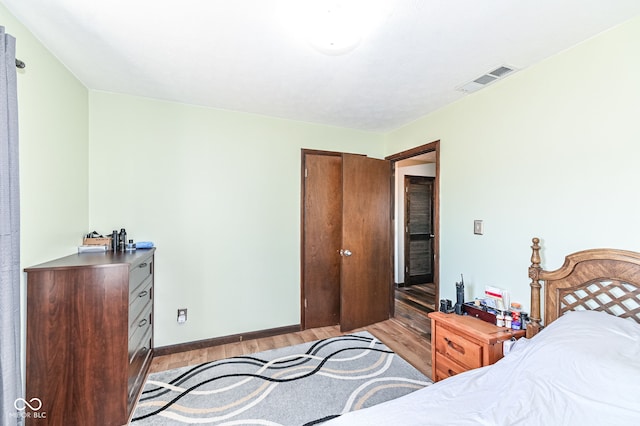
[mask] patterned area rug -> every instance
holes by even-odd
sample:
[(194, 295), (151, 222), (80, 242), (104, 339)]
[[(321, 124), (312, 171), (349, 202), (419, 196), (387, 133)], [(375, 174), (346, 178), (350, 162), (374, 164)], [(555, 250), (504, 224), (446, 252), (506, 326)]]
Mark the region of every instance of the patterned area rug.
[(133, 426), (152, 425), (210, 424), (221, 425), (309, 425), (318, 424), (343, 413), (367, 407), (399, 397), (431, 384), (430, 380), (367, 332), (353, 334), (242, 356), (151, 374), (148, 378), (140, 400), (135, 410), (132, 422)]

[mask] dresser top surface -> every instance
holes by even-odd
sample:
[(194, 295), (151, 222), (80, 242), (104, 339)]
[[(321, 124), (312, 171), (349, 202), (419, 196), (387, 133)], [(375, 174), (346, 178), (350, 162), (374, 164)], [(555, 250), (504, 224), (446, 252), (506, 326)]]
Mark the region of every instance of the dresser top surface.
[(53, 269), (64, 269), (82, 267), (94, 267), (125, 264), (133, 266), (143, 261), (155, 252), (155, 247), (148, 249), (139, 249), (129, 252), (115, 252), (110, 251), (97, 253), (93, 252), (77, 253), (32, 266), (24, 269), (25, 272), (32, 272)]

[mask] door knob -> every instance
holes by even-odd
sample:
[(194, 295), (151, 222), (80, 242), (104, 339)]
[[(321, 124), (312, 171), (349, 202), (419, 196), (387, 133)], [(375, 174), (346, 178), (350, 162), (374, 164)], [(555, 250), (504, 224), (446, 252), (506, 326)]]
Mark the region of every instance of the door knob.
[(339, 252), (341, 256), (347, 257), (352, 255), (352, 252), (350, 250), (346, 249), (341, 249)]

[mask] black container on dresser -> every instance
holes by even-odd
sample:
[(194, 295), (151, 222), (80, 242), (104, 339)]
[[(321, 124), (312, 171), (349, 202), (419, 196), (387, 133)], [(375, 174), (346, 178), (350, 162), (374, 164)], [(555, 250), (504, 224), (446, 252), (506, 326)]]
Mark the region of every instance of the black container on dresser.
[(38, 398), (43, 404), (37, 411), (26, 409), (26, 425), (122, 425), (127, 423), (142, 387), (152, 359), (153, 335), (154, 249), (139, 249), (131, 252), (79, 253), (27, 268), (26, 377), (26, 399)]

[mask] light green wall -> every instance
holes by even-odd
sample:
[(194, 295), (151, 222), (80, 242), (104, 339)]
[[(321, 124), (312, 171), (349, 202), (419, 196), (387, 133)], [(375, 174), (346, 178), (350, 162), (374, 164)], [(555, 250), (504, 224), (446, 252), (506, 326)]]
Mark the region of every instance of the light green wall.
[[(155, 345), (161, 346), (295, 324), (299, 324), (300, 200), (301, 148), (307, 148), (361, 153), (380, 158), (384, 148), (382, 135), (147, 99), (92, 91), (90, 95), (90, 227), (106, 233), (124, 226), (132, 238), (139, 241), (151, 240), (156, 244)], [(188, 308), (188, 322), (181, 325), (176, 324), (177, 308)]]
[[(17, 71), (19, 131), (21, 230), (21, 269), (39, 263), (71, 253), (76, 249), (82, 234), (88, 228), (88, 91), (39, 41), (0, 4), (0, 25), (4, 26), (7, 32), (16, 38), (16, 56), (27, 64), (27, 68)], [(25, 273), (21, 281), (21, 313), (22, 353), (25, 353), (25, 328), (26, 308)], [(24, 375), (25, 355), (21, 371)]]
[(23, 267), (68, 254), (75, 250), (88, 226), (88, 91), (37, 39), (0, 4), (0, 25), (5, 26), (7, 32), (16, 38), (16, 56), (27, 64), (26, 68), (18, 71), (18, 87), (20, 158), (21, 235), (21, 258)]
[[(542, 237), (544, 267), (560, 267), (566, 254), (587, 248), (606, 247), (640, 250), (640, 203), (638, 199), (640, 144), (640, 17), (625, 24), (465, 98), (388, 135), (387, 154), (397, 152), (437, 139), (441, 140), (440, 246), (441, 296), (454, 298), (454, 282), (464, 273), (468, 297), (477, 296), (487, 283), (511, 289), (514, 298), (530, 305), (527, 271), (530, 261), (531, 237)], [(473, 235), (473, 219), (484, 219), (484, 236)]]

